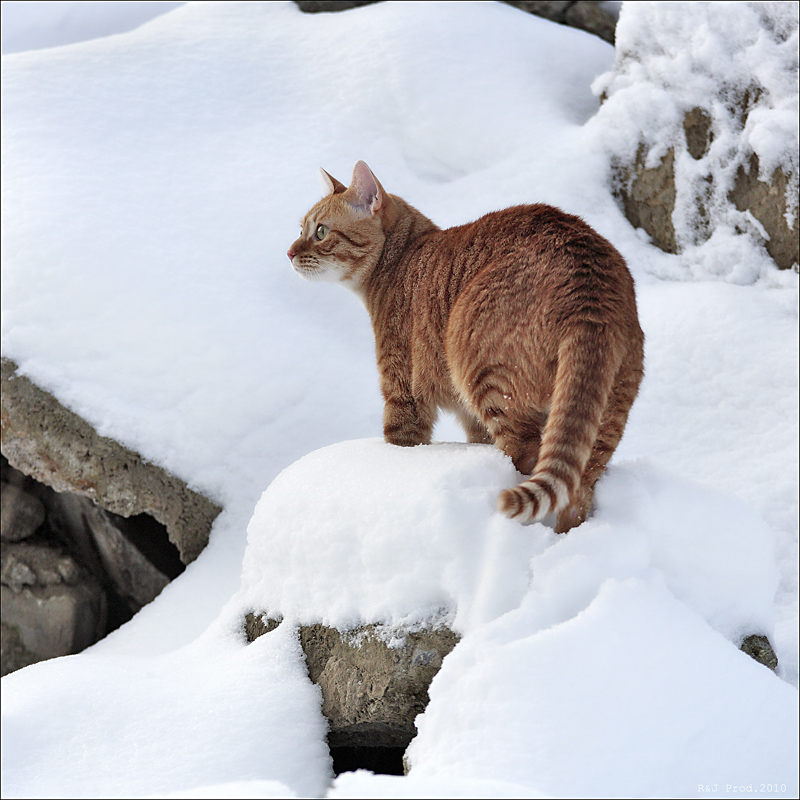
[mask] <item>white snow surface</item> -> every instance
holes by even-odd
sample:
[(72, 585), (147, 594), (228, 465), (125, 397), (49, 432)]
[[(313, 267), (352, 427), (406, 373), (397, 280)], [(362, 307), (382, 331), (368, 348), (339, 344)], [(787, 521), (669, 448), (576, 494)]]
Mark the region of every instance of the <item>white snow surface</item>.
[[(386, 2), (337, 14), (304, 15), (291, 3), (188, 3), (128, 33), (3, 57), (3, 355), (100, 430), (162, 465), (225, 506), (200, 557), (130, 622), (83, 654), (36, 664), (2, 679), (2, 794), (9, 797), (571, 797), (694, 797), (750, 793), (798, 796), (797, 489), (798, 479), (797, 274), (777, 272), (748, 239), (726, 230), (684, 256), (665, 255), (629, 226), (611, 196), (608, 167), (613, 141), (634, 136), (635, 117), (601, 111), (593, 90), (613, 82), (614, 49), (588, 34), (544, 21), (500, 3), (416, 3)], [(594, 517), (564, 537), (542, 524), (519, 526), (494, 513), (495, 494), (520, 479), (509, 460), (494, 448), (466, 444), (450, 418), (440, 421), (433, 446), (403, 449), (384, 444), (370, 325), (360, 302), (337, 286), (305, 284), (292, 273), (285, 255), (302, 215), (318, 198), (318, 165), (345, 181), (359, 158), (367, 160), (388, 191), (402, 195), (441, 225), (457, 224), (516, 202), (548, 202), (582, 216), (621, 249), (634, 274), (646, 344), (646, 376), (620, 448), (598, 487)], [(307, 678), (295, 628), (311, 621), (350, 627), (375, 622), (395, 645), (406, 627), (447, 623), (463, 636), (433, 681), (405, 778), (348, 772), (333, 780), (318, 689)], [(619, 21), (631, 47), (650, 13), (685, 63), (704, 64), (719, 41), (713, 28), (687, 28), (685, 3), (624, 4)], [(768, 634), (781, 661), (776, 676), (736, 649), (743, 634)], [(277, 629), (247, 646), (241, 620), (252, 609), (284, 619)], [(768, 70), (751, 32), (736, 53), (742, 70)], [(709, 92), (708, 74), (686, 68), (691, 91)]]
[(2, 54), (49, 48), (127, 32), (156, 17), (184, 4), (183, 2), (147, 1), (126, 1), (110, 2), (91, 0), (38, 0), (31, 2), (4, 0), (0, 5), (2, 12)]

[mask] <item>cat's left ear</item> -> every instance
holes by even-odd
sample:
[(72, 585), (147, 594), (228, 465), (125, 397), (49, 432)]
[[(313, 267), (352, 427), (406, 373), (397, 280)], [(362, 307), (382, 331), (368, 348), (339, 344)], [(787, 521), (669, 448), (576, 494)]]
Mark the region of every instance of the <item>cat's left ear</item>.
[(334, 194), (346, 192), (346, 187), (340, 182), (320, 167), (320, 173), (323, 184), (323, 190), (326, 192), (324, 196), (328, 196)]
[(374, 215), (382, 207), (384, 200), (384, 194), (383, 189), (366, 163), (358, 160), (354, 168), (351, 183), (348, 190), (352, 195), (354, 205), (365, 210)]

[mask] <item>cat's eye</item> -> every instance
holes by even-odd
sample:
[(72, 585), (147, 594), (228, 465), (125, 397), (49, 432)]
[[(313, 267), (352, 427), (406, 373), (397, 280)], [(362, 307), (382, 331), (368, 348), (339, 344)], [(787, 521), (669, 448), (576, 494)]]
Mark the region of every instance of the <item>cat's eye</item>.
[(329, 229), (326, 225), (319, 224), (315, 231), (315, 235), (316, 239), (320, 241), (323, 240), (329, 231)]

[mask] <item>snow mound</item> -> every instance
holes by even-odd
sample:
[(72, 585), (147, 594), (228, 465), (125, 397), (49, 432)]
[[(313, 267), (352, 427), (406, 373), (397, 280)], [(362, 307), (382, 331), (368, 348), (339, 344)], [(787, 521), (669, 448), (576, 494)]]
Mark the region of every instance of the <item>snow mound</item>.
[[(785, 773), (796, 743), (794, 691), (736, 648), (746, 633), (772, 634), (777, 573), (772, 532), (746, 505), (638, 462), (613, 466), (598, 483), (596, 511), (589, 521), (561, 537), (541, 523), (522, 527), (494, 512), (496, 493), (519, 479), (509, 459), (490, 445), (446, 444), (401, 448), (374, 439), (342, 443), (314, 452), (282, 472), (261, 498), (249, 526), (240, 597), (233, 604), (301, 624), (323, 623), (344, 629), (367, 623), (383, 623), (385, 637), (399, 641), (404, 626), (447, 623), (463, 637), (432, 682), (428, 709), (416, 720), (419, 733), (408, 752), (412, 767), (408, 785), (383, 778), (373, 791), (429, 793), (449, 783), (516, 797), (524, 785), (559, 796), (685, 796), (701, 782), (740, 784), (753, 774)], [(362, 796), (374, 788), (359, 775), (338, 779), (330, 796)], [(752, 719), (762, 713), (772, 721), (760, 734), (762, 747), (752, 748)], [(623, 773), (607, 767), (622, 751), (628, 768)], [(574, 757), (583, 767), (570, 769)]]
[(596, 514), (568, 536), (558, 537), (545, 525), (520, 526), (495, 511), (496, 495), (521, 479), (509, 459), (495, 447), (473, 444), (438, 444), (403, 449), (374, 439), (341, 443), (313, 452), (282, 472), (263, 494), (250, 521), (242, 574), (242, 601), (251, 609), (304, 624), (320, 623), (341, 629), (377, 622), (391, 627), (443, 620), (459, 633), (469, 632), (516, 608), (528, 598), (541, 627), (557, 626), (588, 607), (609, 578), (647, 577), (655, 570), (675, 596), (705, 619), (709, 625), (736, 644), (750, 632), (772, 636), (775, 594), (778, 583), (772, 531), (746, 506), (700, 486), (668, 476), (644, 464), (612, 467), (598, 485)]
[(166, 13), (184, 4), (183, 2), (146, 1), (99, 2), (91, 0), (38, 0), (34, 2), (2, 2), (2, 55), (26, 51), (62, 46), (130, 31), (159, 15)]
[[(300, 644), (292, 628), (285, 626), (247, 646), (241, 625), (227, 627), (224, 636), (203, 636), (188, 647), (160, 658), (110, 657), (91, 652), (44, 662), (3, 677), (3, 797), (136, 797), (176, 792), (196, 796), (210, 796), (204, 787), (253, 781), (263, 796), (320, 796), (332, 776), (330, 755), (325, 742), (326, 723), (320, 711), (320, 690), (309, 682)], [(42, 769), (42, 754), (47, 752), (47, 769)]]
[(795, 692), (746, 655), (737, 653), (669, 592), (656, 574), (645, 578), (608, 579), (586, 609), (563, 624), (541, 629), (533, 601), (463, 640), (447, 658), (431, 685), (429, 709), (416, 720), (419, 733), (409, 746), (410, 775), (418, 778), (503, 780), (533, 786), (546, 795), (564, 797), (695, 797), (701, 785), (716, 794), (729, 794), (754, 783), (753, 775), (781, 775), (769, 791), (788, 796), (797, 789), (797, 771), (790, 767), (797, 751), (797, 708)]
[(471, 444), (447, 444), (402, 448), (372, 439), (341, 443), (312, 453), (282, 472), (261, 497), (249, 526), (242, 581), (247, 601), (254, 609), (307, 624), (318, 623), (345, 629), (372, 622), (394, 625), (415, 625), (432, 618), (449, 622), (458, 632), (516, 606), (529, 584), (528, 561), (555, 534), (538, 525), (521, 537), (519, 525), (494, 513), (496, 498), (501, 489), (515, 485), (519, 477), (509, 459), (496, 448)]

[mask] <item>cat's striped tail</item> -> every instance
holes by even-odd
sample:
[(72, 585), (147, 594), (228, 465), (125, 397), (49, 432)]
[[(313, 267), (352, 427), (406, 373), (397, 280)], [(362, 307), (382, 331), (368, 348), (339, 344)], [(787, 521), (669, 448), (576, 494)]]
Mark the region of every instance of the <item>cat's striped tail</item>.
[(557, 370), (548, 418), (544, 428), (537, 463), (531, 476), (516, 487), (505, 490), (498, 497), (498, 510), (506, 516), (520, 522), (536, 522), (553, 513), (559, 513), (576, 502), (579, 486), (597, 437), (619, 363), (614, 347), (602, 325), (584, 324), (564, 340), (560, 346)]

